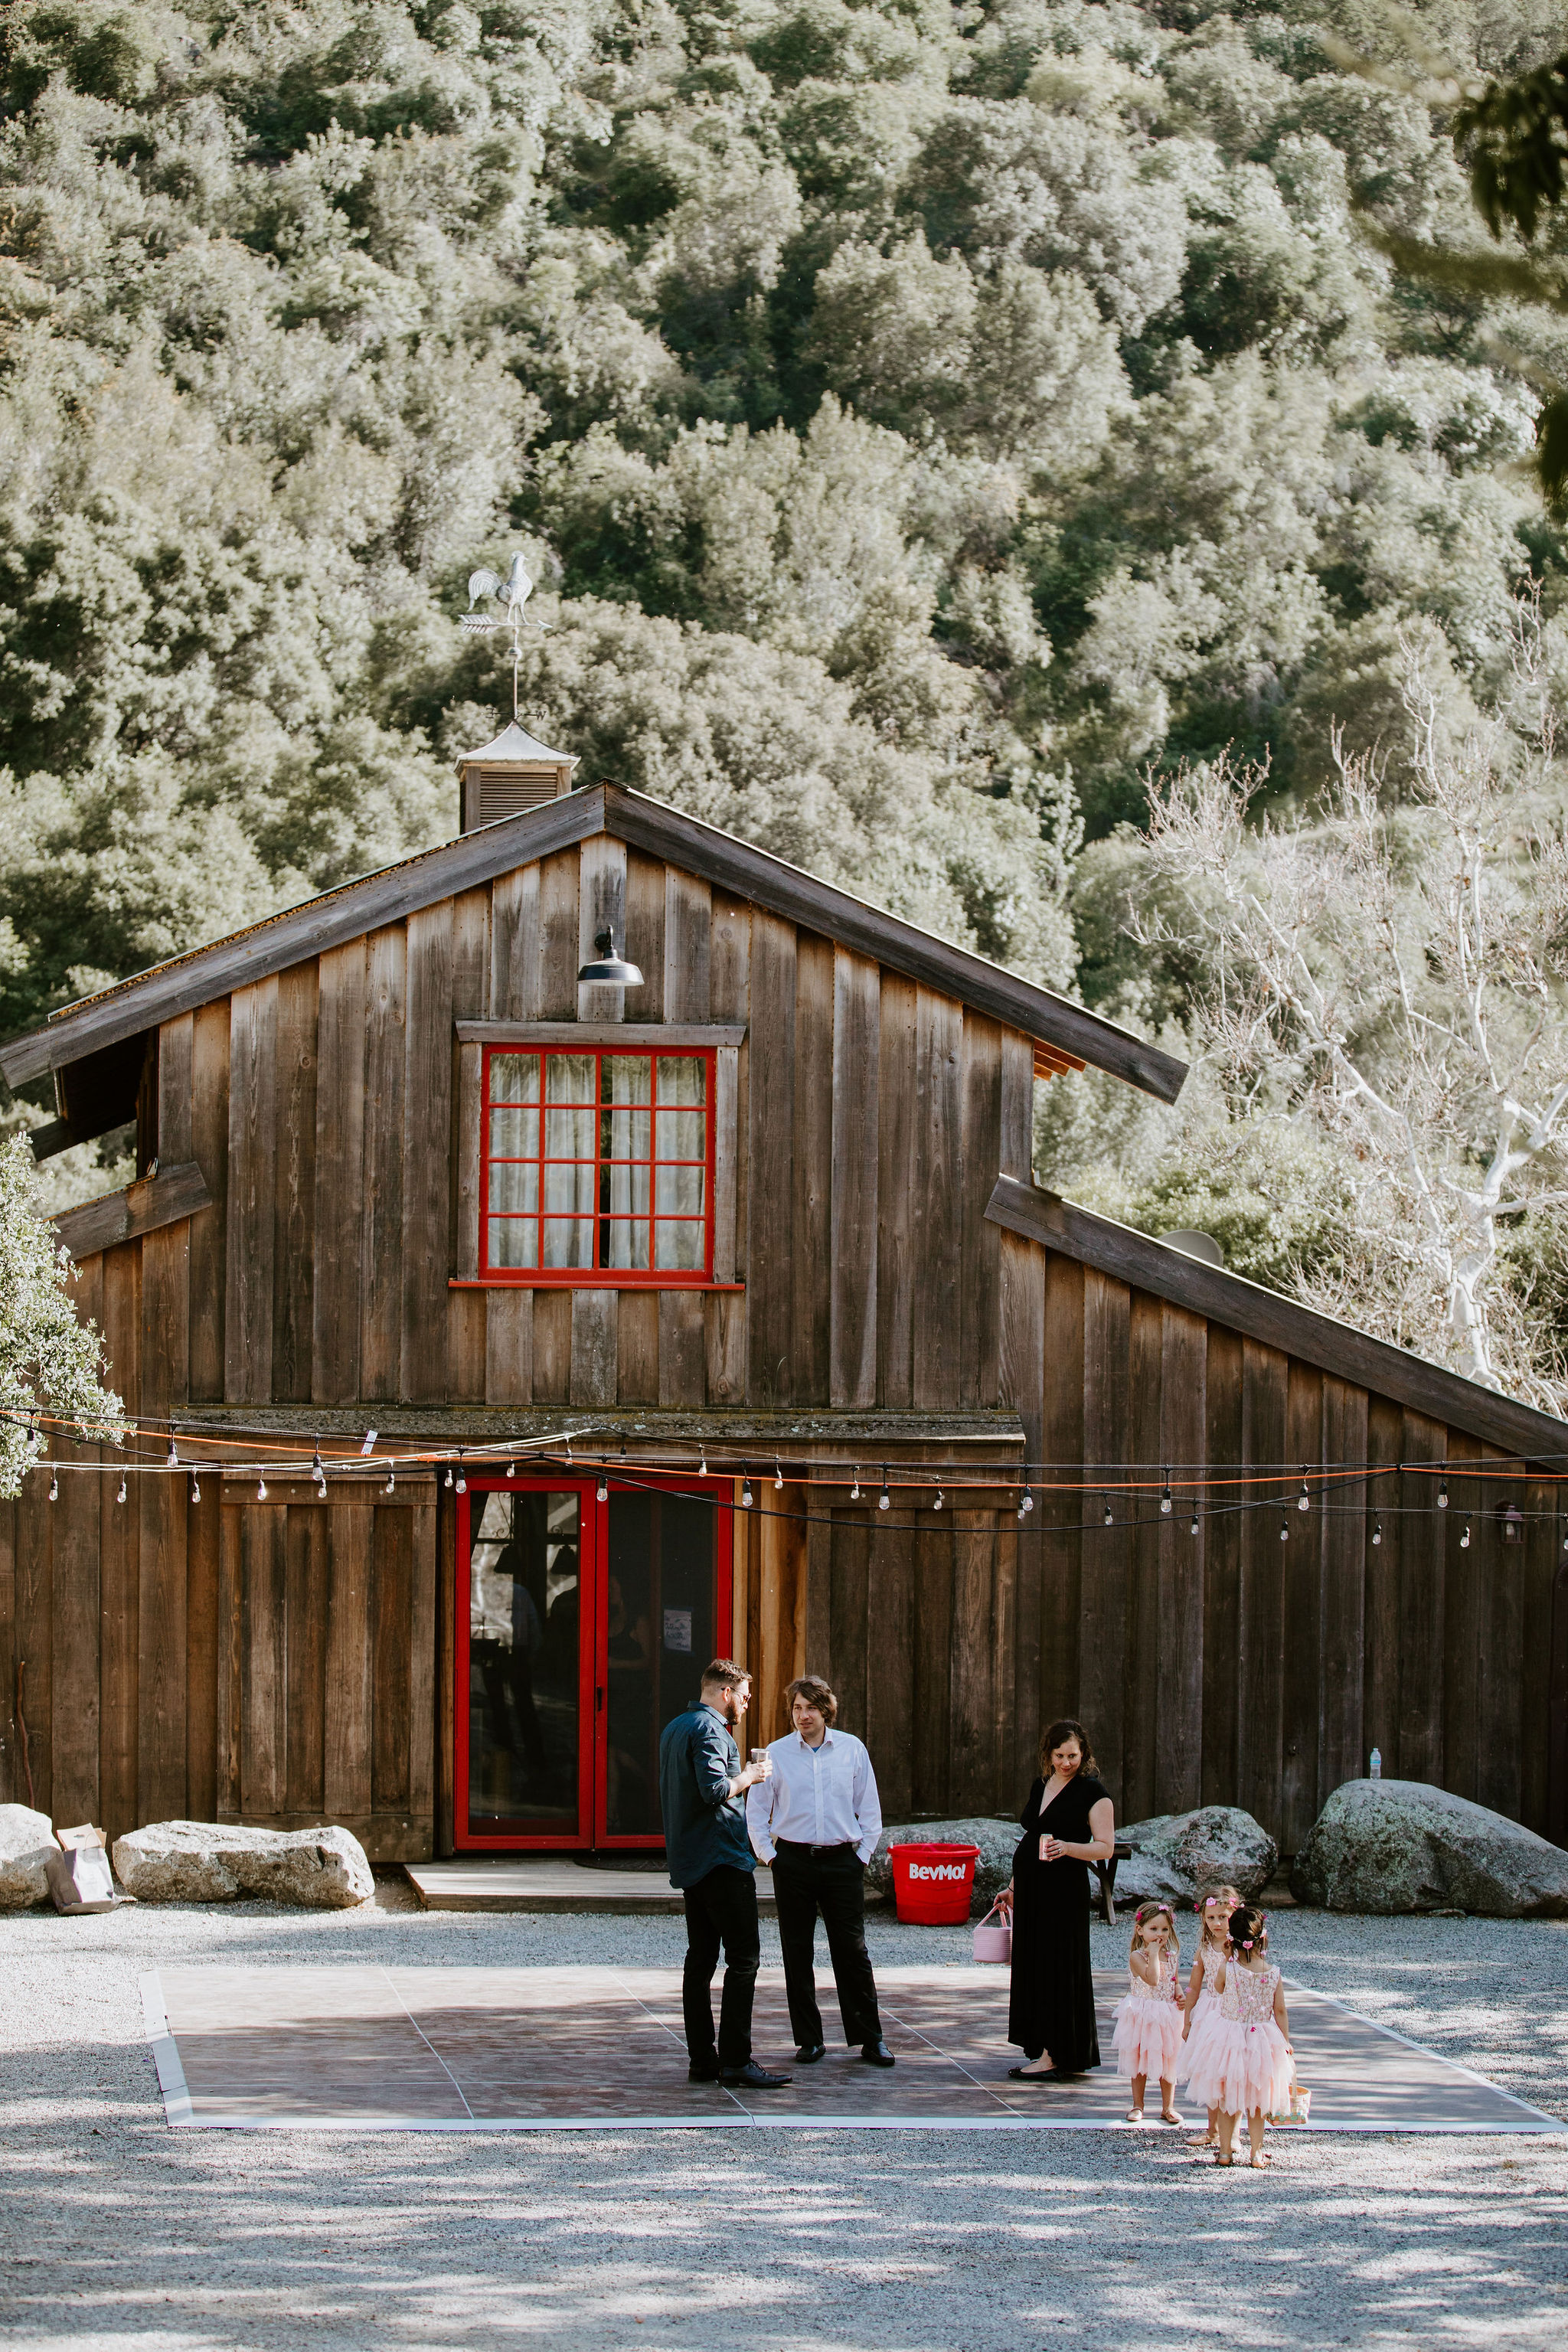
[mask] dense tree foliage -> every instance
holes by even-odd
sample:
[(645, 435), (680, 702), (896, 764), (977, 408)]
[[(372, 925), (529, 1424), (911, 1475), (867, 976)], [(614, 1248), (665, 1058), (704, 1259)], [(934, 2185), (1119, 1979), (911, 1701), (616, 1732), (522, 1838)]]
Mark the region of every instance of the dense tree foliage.
[[(1331, 775), (1330, 722), (1365, 753), (1397, 734), (1401, 630), (1425, 629), (1454, 725), (1506, 692), (1516, 591), (1533, 576), (1555, 613), (1563, 546), (1526, 472), (1538, 397), (1497, 341), (1557, 363), (1507, 301), (1396, 271), (1389, 243), (1475, 234), (1467, 180), (1441, 115), (1335, 64), (1337, 34), (1366, 43), (1354, 9), (1128, 0), (14, 0), (0, 31), (0, 1024), (16, 1026), (82, 989), (449, 832), (452, 755), (490, 733), (510, 696), (494, 646), (457, 630), (468, 569), (529, 549), (545, 634), (524, 677), (527, 719), (601, 774), (643, 785), (1152, 1030), (1188, 1034), (1196, 974), (1129, 944), (1120, 915), (1139, 865), (1144, 773), (1232, 754), (1268, 764), (1268, 793), (1308, 809)], [(1449, 6), (1436, 32), (1473, 74), (1521, 73), (1554, 52), (1552, 20)], [(1115, 1127), (1063, 1094), (1054, 1133), (1064, 1160), (1121, 1151)]]

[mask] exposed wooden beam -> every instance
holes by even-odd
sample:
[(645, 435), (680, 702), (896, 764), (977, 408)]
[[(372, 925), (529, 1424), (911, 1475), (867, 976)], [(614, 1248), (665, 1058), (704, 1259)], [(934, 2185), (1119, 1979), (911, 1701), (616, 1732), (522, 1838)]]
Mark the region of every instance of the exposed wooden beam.
[(1568, 1469), (1568, 1423), (1506, 1397), (1344, 1323), (1019, 1180), (999, 1176), (986, 1211), (988, 1219), (1020, 1235), (1455, 1428), (1464, 1430), (1521, 1458)]
[(194, 1161), (177, 1165), (78, 1207), (59, 1213), (51, 1221), (58, 1240), (76, 1261), (173, 1223), (211, 1204), (211, 1196), (199, 1166)]
[(132, 979), (52, 1016), (49, 1022), (0, 1047), (0, 1074), (13, 1087), (68, 1064), (431, 904), (604, 831), (1000, 1020), (1063, 1056), (1068, 1067), (1092, 1064), (1165, 1101), (1176, 1099), (1187, 1066), (1117, 1025), (689, 816), (643, 795), (604, 784), (583, 789), (467, 835)]
[(605, 1024), (558, 1022), (506, 1022), (461, 1020), (454, 1024), (459, 1042), (493, 1045), (512, 1045), (574, 1050), (589, 1046), (610, 1046), (630, 1050), (673, 1049), (681, 1046), (734, 1048), (745, 1042), (745, 1024)]
[(690, 867), (733, 896), (749, 900), (1073, 1055), (1077, 1055), (1164, 1101), (1174, 1101), (1186, 1076), (1186, 1065), (1081, 1007), (871, 906), (763, 852), (640, 794), (605, 786), (605, 829), (648, 854)]

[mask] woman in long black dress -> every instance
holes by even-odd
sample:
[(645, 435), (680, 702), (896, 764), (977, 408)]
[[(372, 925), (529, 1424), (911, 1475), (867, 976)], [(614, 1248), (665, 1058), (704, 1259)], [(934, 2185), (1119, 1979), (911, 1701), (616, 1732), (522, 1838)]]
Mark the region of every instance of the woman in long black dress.
[(1030, 2081), (1060, 2079), (1100, 2065), (1089, 1947), (1090, 1891), (1088, 1864), (1111, 1856), (1115, 1837), (1113, 1803), (1098, 1773), (1082, 1724), (1066, 1718), (1051, 1725), (1041, 1738), (1040, 1769), (1026, 1805), (1009, 1894), (1013, 1917), (1009, 2039), (1026, 2053), (1026, 2064), (1010, 2070), (1012, 2078)]

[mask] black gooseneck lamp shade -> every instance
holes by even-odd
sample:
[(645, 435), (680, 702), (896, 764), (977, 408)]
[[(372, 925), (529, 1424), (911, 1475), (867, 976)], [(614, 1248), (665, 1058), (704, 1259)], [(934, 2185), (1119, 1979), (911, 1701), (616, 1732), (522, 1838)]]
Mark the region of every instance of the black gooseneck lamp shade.
[(595, 944), (599, 952), (597, 958), (581, 967), (578, 975), (579, 982), (627, 987), (643, 985), (643, 974), (637, 967), (616, 953), (613, 928), (606, 926), (595, 934)]

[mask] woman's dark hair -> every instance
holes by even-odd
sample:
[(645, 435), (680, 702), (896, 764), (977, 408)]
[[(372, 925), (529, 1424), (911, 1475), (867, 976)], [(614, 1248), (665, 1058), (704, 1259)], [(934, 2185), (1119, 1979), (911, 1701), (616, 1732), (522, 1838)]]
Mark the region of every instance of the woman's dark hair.
[(1049, 1780), (1052, 1752), (1069, 1739), (1077, 1740), (1081, 1751), (1080, 1774), (1097, 1777), (1099, 1769), (1093, 1755), (1088, 1733), (1082, 1724), (1075, 1719), (1064, 1718), (1052, 1722), (1042, 1734), (1039, 1751), (1039, 1767), (1042, 1779)]
[(1227, 1927), (1227, 1937), (1232, 1948), (1238, 1950), (1254, 1946), (1267, 1938), (1266, 1914), (1259, 1907), (1243, 1904), (1231, 1912)]

